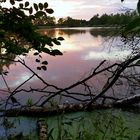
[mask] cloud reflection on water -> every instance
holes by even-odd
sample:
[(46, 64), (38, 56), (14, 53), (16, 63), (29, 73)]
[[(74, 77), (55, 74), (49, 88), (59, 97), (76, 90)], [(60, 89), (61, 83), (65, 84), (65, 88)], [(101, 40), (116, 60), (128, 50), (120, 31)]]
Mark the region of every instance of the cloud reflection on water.
[[(37, 72), (37, 74), (43, 77), (45, 81), (50, 82), (48, 83), (54, 84), (61, 87), (65, 87), (80, 79), (87, 73), (93, 68), (97, 66), (100, 62), (102, 60), (106, 59), (114, 62), (114, 58), (116, 62), (117, 61), (122, 60), (122, 57), (126, 57), (130, 52), (128, 49), (124, 50), (118, 46), (117, 45), (118, 43), (121, 44), (120, 38), (116, 36), (114, 40), (114, 36), (112, 42), (112, 37), (110, 37), (106, 34), (108, 36), (103, 36), (99, 34), (95, 36), (90, 32), (92, 28), (86, 28), (86, 30), (82, 29), (83, 30), (77, 28), (73, 29), (59, 29), (46, 31), (48, 30), (44, 29), (46, 30), (41, 30), (39, 31), (43, 34), (44, 33), (51, 36), (57, 37), (61, 35), (66, 39), (63, 41), (61, 46), (55, 46), (52, 48), (56, 48), (63, 52), (63, 56), (55, 56), (57, 57), (46, 55), (48, 54), (42, 54), (43, 59), (48, 61), (49, 65), (48, 63), (47, 71), (40, 71), (36, 70), (37, 64), (34, 57), (33, 52), (29, 52), (31, 53), (26, 57), (25, 58), (25, 63)], [(19, 64), (15, 65), (11, 64), (9, 69), (9, 73), (6, 79), (11, 88), (17, 87), (19, 85), (23, 82), (30, 77), (31, 73), (20, 65)], [(43, 84), (36, 78), (35, 78), (26, 85), (24, 85), (24, 88), (28, 89), (33, 88), (38, 88), (43, 87)], [(105, 76), (102, 75), (98, 76), (98, 80), (96, 79), (93, 80), (94, 85), (98, 88), (105, 82)], [(5, 88), (6, 87), (2, 84), (1, 83), (1, 88)], [(78, 92), (83, 89), (77, 89)], [(24, 98), (25, 98), (24, 91), (23, 93)], [(113, 47), (110, 47), (110, 43), (111, 45)], [(32, 96), (32, 94), (29, 95)], [(34, 93), (33, 96), (35, 95)]]

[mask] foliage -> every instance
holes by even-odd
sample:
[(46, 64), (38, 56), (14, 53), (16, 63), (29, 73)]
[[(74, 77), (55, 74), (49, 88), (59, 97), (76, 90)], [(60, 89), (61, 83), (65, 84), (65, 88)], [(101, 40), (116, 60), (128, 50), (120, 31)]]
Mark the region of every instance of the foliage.
[[(129, 112), (122, 113), (120, 110), (94, 110), (94, 112), (81, 112), (66, 114), (62, 114), (54, 117), (44, 117), (40, 120), (43, 120), (43, 126), (46, 125), (48, 126), (48, 140), (136, 140), (139, 135), (139, 124), (137, 120), (139, 120), (139, 116), (133, 114), (133, 115)], [(8, 118), (8, 127), (4, 128), (7, 130), (7, 135), (4, 136), (3, 139), (9, 138), (14, 140), (14, 138), (18, 140), (21, 139), (30, 140), (34, 139), (37, 140), (39, 139), (36, 132), (37, 132), (36, 128), (37, 126), (35, 122), (39, 119), (36, 118), (16, 117), (18, 118)], [(24, 128), (25, 123), (26, 127)], [(133, 116), (137, 116), (136, 118)], [(130, 117), (134, 117), (133, 119)], [(2, 140), (2, 136), (0, 139)], [(15, 130), (20, 129), (17, 131)], [(21, 129), (18, 128), (21, 127)]]
[[(65, 118), (63, 114), (60, 116), (58, 116), (58, 128), (54, 128), (50, 129), (51, 135), (49, 139), (50, 140), (56, 139), (59, 140), (132, 140), (135, 135), (134, 131), (131, 128), (127, 127), (125, 119), (119, 114), (114, 114), (111, 112), (110, 112), (107, 114), (102, 113), (98, 112), (95, 116), (93, 116), (90, 118), (82, 117), (84, 118), (79, 117), (75, 118)], [(58, 132), (56, 132), (56, 129), (58, 129)]]
[(55, 17), (47, 16), (43, 16), (45, 15), (42, 16), (37, 18), (33, 20), (33, 24), (37, 25), (38, 26), (55, 26), (56, 22), (56, 21)]
[[(132, 21), (130, 22), (128, 22), (128, 23), (124, 30), (124, 34), (127, 35), (127, 34), (136, 35), (140, 33), (140, 1), (138, 1), (137, 6), (137, 8), (138, 16), (134, 17)], [(121, 0), (123, 1), (125, 0)]]
[[(131, 46), (132, 44), (133, 50), (133, 54), (136, 55), (140, 54), (139, 42), (140, 32), (140, 0), (139, 0), (137, 4), (137, 10), (138, 16), (135, 17), (131, 20), (133, 21), (128, 22), (128, 24), (123, 28), (122, 37), (123, 38), (125, 43), (129, 43), (129, 41)], [(140, 61), (140, 57), (136, 62), (136, 64), (139, 64)], [(125, 0), (121, 0), (123, 1)]]
[(74, 19), (70, 17), (64, 18), (60, 18), (58, 21), (58, 25), (60, 26), (73, 27), (77, 27), (92, 26), (120, 26), (125, 25), (131, 21), (135, 17), (137, 17), (136, 11), (131, 12), (127, 11), (127, 12), (123, 14), (123, 13), (121, 14), (117, 13), (119, 14), (115, 14), (107, 15), (109, 14), (104, 14), (100, 16), (99, 15), (99, 14), (94, 15), (89, 21), (83, 20)]
[(61, 26), (74, 27), (88, 26), (88, 22), (86, 20), (82, 20), (81, 18), (81, 20), (70, 18), (72, 17), (69, 17), (65, 18), (60, 18), (58, 21), (58, 25)]
[[(44, 52), (50, 55), (60, 55), (60, 51), (58, 50), (53, 50), (50, 46), (56, 45), (60, 44), (60, 40), (56, 38), (52, 38), (45, 36), (41, 35), (35, 31), (37, 27), (33, 25), (32, 21), (43, 16), (44, 17), (46, 17), (48, 13), (49, 14), (53, 13), (53, 9), (48, 8), (48, 4), (46, 1), (44, 4), (40, 3), (39, 4), (33, 3), (33, 5), (32, 5), (27, 1), (17, 0), (10, 0), (10, 2), (12, 6), (12, 8), (2, 7), (1, 5), (0, 10), (0, 40), (1, 50), (3, 47), (6, 51), (6, 53), (12, 53), (17, 55), (26, 54), (32, 49), (35, 49), (38, 53)], [(19, 6), (15, 6), (16, 3)]]
[(27, 107), (31, 107), (33, 105), (33, 101), (32, 98), (30, 98), (28, 99), (26, 105), (27, 103)]
[(103, 15), (99, 17), (99, 16), (98, 14), (92, 17), (89, 21), (89, 25), (92, 26), (111, 26), (115, 25), (116, 26), (120, 26), (125, 25), (129, 22), (135, 17), (133, 16), (137, 16), (135, 11), (133, 12), (126, 12), (125, 14), (121, 13), (123, 14), (110, 14), (112, 15), (103, 14)]
[(129, 22), (131, 21), (129, 20), (133, 20), (134, 17), (137, 17), (137, 15), (136, 11), (130, 12), (131, 11), (126, 11), (128, 12), (120, 14), (118, 13), (119, 14), (115, 14), (107, 15), (109, 14), (104, 14), (100, 16), (99, 15), (99, 14), (94, 15), (89, 21), (81, 19), (73, 19), (72, 17), (60, 18), (58, 20), (56, 25), (55, 18), (56, 17), (52, 17), (48, 16), (47, 17), (43, 15), (41, 17), (37, 18), (34, 20), (33, 21), (35, 25), (44, 26), (57, 26), (72, 27), (76, 27), (99, 26), (120, 26), (125, 25)]

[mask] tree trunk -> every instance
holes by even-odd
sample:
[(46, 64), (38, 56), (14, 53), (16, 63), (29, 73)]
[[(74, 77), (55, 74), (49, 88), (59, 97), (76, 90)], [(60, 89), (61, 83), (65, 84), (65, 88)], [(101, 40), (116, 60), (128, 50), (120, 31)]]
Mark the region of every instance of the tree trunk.
[(132, 96), (119, 100), (114, 103), (114, 106), (122, 107), (125, 106), (123, 107), (130, 106), (131, 106), (140, 102), (140, 94), (139, 94)]

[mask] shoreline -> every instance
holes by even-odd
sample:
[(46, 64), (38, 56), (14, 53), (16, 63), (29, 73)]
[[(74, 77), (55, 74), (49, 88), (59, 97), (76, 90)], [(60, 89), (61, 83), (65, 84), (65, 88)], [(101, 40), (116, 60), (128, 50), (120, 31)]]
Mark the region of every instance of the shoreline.
[(132, 106), (134, 105), (128, 106), (117, 106), (110, 104), (106, 105), (96, 104), (97, 105), (93, 104), (90, 108), (91, 109), (87, 109), (85, 105), (83, 104), (73, 104), (75, 105), (70, 104), (68, 105), (59, 105), (59, 106), (55, 108), (39, 107), (29, 107), (23, 108), (9, 109), (5, 111), (1, 111), (1, 113), (3, 113), (0, 117), (17, 117), (21, 116), (28, 117), (45, 117), (59, 115), (63, 113), (71, 113), (83, 111), (89, 111), (110, 109), (114, 109), (118, 108), (119, 109), (126, 110), (130, 111), (131, 109), (135, 110), (140, 109), (140, 107), (138, 106)]

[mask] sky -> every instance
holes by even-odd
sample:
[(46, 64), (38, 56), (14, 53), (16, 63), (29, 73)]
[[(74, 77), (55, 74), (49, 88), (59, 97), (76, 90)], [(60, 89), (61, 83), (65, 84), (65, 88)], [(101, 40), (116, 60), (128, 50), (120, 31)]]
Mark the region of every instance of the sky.
[[(54, 11), (55, 12), (51, 15), (49, 16), (55, 16), (57, 20), (62, 17), (66, 17), (69, 16), (73, 18), (80, 19), (84, 19), (88, 20), (94, 16), (94, 15), (98, 13), (100, 15), (104, 14), (105, 13), (109, 14), (113, 13), (124, 12), (124, 9), (128, 8), (132, 9), (136, 9), (136, 7), (138, 0), (124, 0), (123, 4), (121, 1), (122, 0), (40, 0), (42, 1), (34, 0), (29, 0), (30, 2), (31, 3), (48, 2), (50, 9), (51, 7)], [(23, 0), (26, 1), (28, 0)]]
[(124, 12), (124, 9), (128, 8), (132, 9), (136, 9), (137, 1), (139, 0), (125, 0), (122, 4), (121, 0), (48, 0), (49, 6), (54, 9), (54, 14), (53, 14), (57, 19), (61, 17), (65, 17), (69, 16), (73, 18), (84, 19), (88, 20), (94, 16), (94, 15), (98, 13), (100, 15), (104, 14), (105, 13), (109, 14), (113, 13)]

